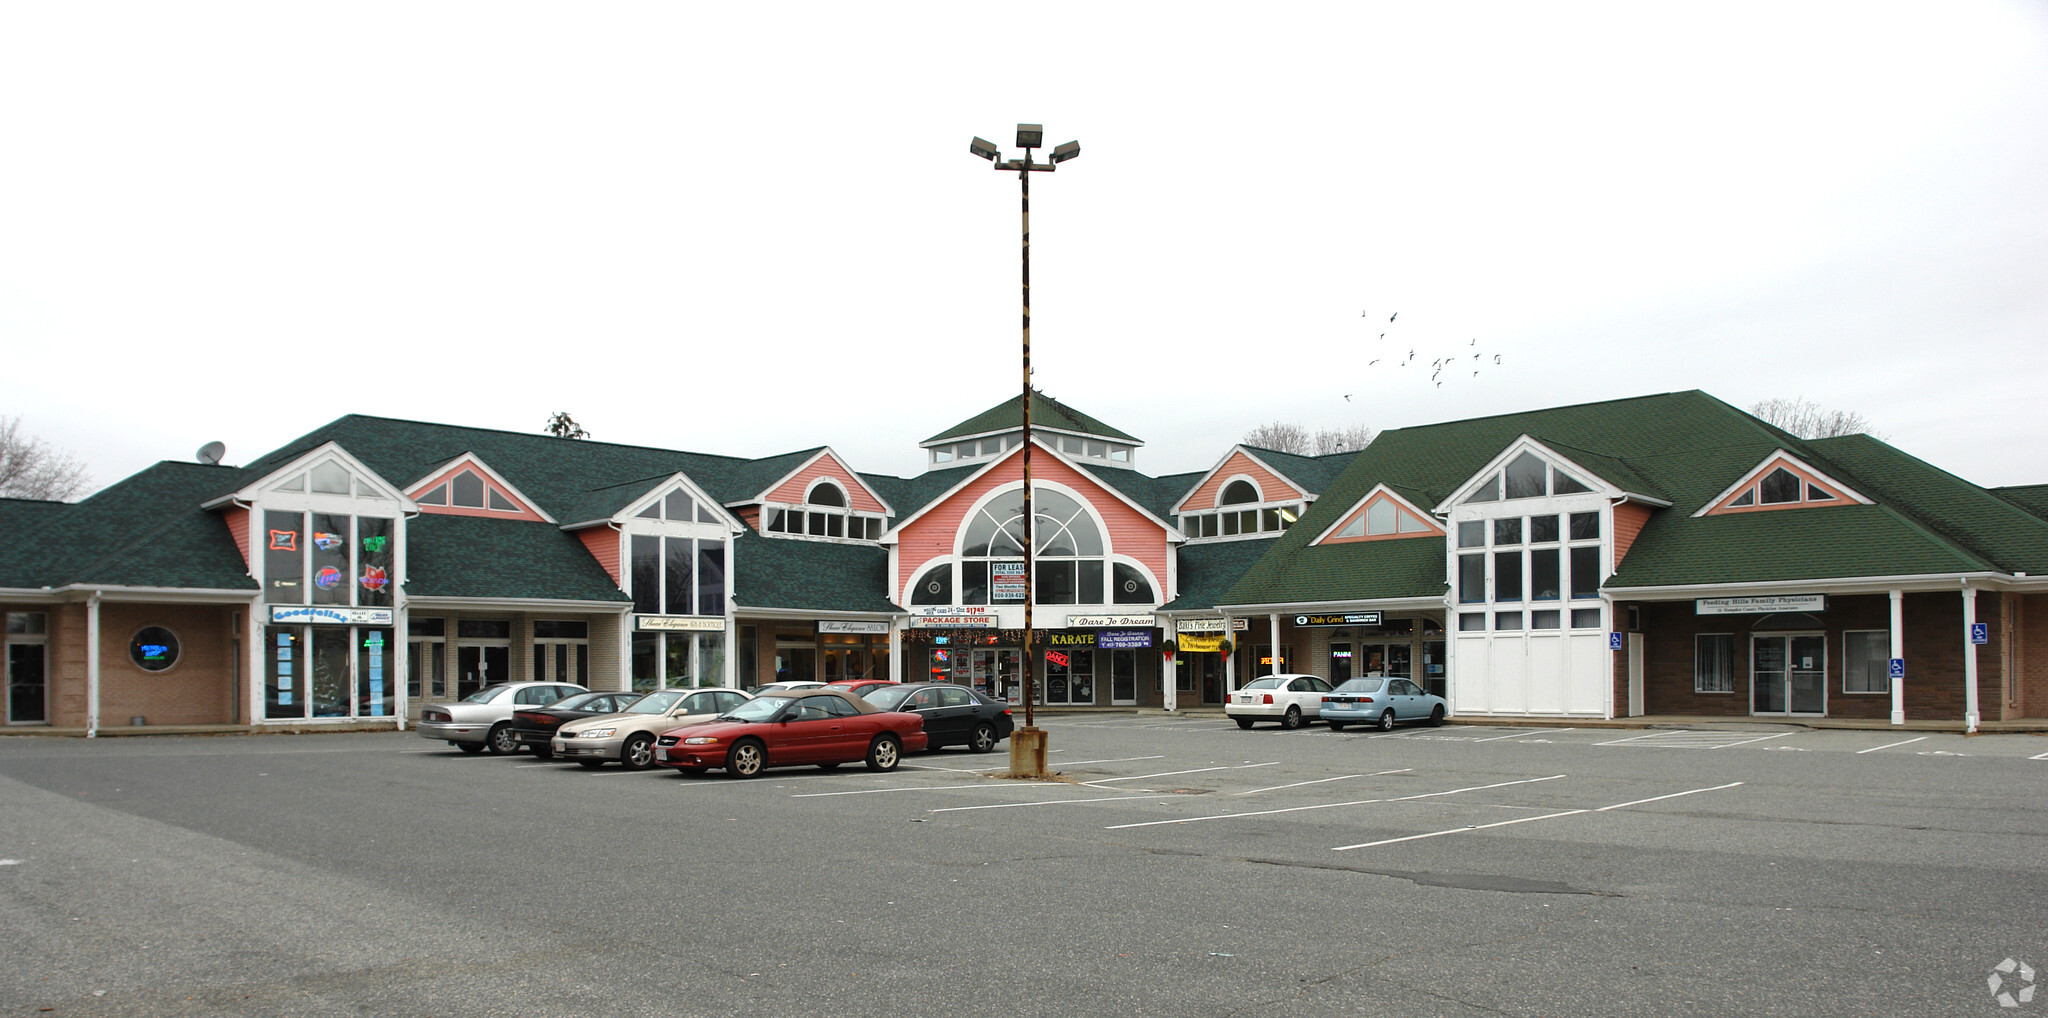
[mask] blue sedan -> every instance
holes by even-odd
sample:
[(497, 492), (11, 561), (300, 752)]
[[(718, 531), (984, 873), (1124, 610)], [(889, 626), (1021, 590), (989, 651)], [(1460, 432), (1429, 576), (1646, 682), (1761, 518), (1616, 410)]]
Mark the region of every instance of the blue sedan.
[(1374, 724), (1383, 730), (1391, 730), (1397, 721), (1422, 721), (1432, 725), (1441, 724), (1447, 713), (1447, 703), (1443, 698), (1429, 693), (1410, 680), (1403, 678), (1361, 677), (1345, 681), (1323, 697), (1319, 715), (1334, 730), (1342, 731), (1350, 723)]

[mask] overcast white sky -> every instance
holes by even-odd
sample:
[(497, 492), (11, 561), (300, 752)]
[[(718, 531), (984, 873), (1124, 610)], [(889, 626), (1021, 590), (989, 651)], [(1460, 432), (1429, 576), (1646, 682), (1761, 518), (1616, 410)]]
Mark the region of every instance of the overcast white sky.
[(98, 487), (219, 438), (238, 464), (347, 412), (531, 431), (565, 409), (601, 440), (753, 456), (829, 443), (861, 469), (911, 475), (924, 467), (916, 443), (1018, 391), (1017, 183), (966, 152), (973, 134), (1011, 149), (1017, 121), (1043, 122), (1049, 144), (1080, 139), (1082, 158), (1034, 179), (1034, 357), (1042, 390), (1149, 442), (1137, 464), (1151, 474), (1206, 468), (1249, 428), (1268, 421), (1387, 427), (1696, 387), (1737, 405), (1793, 395), (1866, 415), (1893, 444), (1987, 486), (2048, 480), (2048, 4), (1957, 0), (1940, 4), (1027, 4), (13, 3), (0, 8), (0, 413), (87, 462)]

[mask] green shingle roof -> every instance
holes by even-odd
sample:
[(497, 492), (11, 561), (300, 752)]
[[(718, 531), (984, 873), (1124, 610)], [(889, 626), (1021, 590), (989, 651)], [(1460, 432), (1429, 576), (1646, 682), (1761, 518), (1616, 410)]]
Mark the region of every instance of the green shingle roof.
[(748, 531), (735, 540), (733, 550), (735, 566), (734, 588), (736, 604), (744, 608), (891, 613), (903, 610), (889, 601), (888, 552), (881, 547), (767, 537)]
[(2048, 484), (2003, 487), (1989, 489), (1991, 493), (2040, 517), (2048, 520)]
[(1357, 450), (1316, 456), (1302, 455), (1249, 446), (1245, 446), (1254, 456), (1313, 494), (1320, 494), (1358, 454)]
[[(1034, 389), (1032, 393), (1031, 411), (1034, 429), (1045, 428), (1101, 437), (1127, 443), (1142, 444), (1140, 440), (1046, 396)], [(962, 437), (1002, 432), (1022, 428), (1022, 395), (997, 405), (926, 440), (925, 445)]]
[(1274, 539), (1250, 539), (1244, 540), (1180, 545), (1178, 550), (1177, 569), (1180, 596), (1160, 608), (1172, 612), (1211, 610), (1220, 603), (1218, 598), (1235, 585), (1251, 567), (1271, 549)]
[(549, 523), (424, 513), (407, 521), (407, 594), (416, 597), (525, 598), (623, 603), (630, 601), (577, 537)]
[(253, 590), (257, 587), (229, 533), (216, 514), (200, 509), (200, 503), (237, 472), (230, 468), (164, 460), (79, 502), (56, 509), (43, 502), (30, 509), (17, 502), (7, 513), (7, 547), (0, 549), (0, 586), (34, 588), (84, 583), (146, 587)]

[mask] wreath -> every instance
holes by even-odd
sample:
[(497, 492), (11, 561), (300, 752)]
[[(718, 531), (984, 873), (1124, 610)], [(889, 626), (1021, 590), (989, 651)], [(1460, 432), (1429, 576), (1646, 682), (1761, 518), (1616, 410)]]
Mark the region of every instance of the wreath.
[(1160, 646), (1162, 652), (1166, 657), (1170, 658), (1176, 655), (1179, 649), (1177, 640), (1170, 638), (1162, 642)]
[(1219, 640), (1218, 651), (1223, 654), (1229, 654), (1234, 651), (1235, 645), (1229, 637), (1225, 636)]

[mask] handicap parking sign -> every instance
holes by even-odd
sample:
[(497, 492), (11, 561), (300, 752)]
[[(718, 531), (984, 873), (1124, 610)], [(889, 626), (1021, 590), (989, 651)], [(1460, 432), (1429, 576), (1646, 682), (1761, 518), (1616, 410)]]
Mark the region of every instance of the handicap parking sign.
[(1979, 645), (1988, 645), (1988, 623), (1972, 623), (1970, 627), (1970, 639), (1972, 644)]
[(1618, 651), (1623, 649), (1624, 643), (1624, 635), (1619, 632), (1610, 632), (1609, 637), (1609, 649), (1613, 651)]
[(1889, 662), (1889, 677), (1894, 680), (1902, 680), (1905, 676), (1905, 667), (1903, 659), (1897, 658), (1892, 658)]

